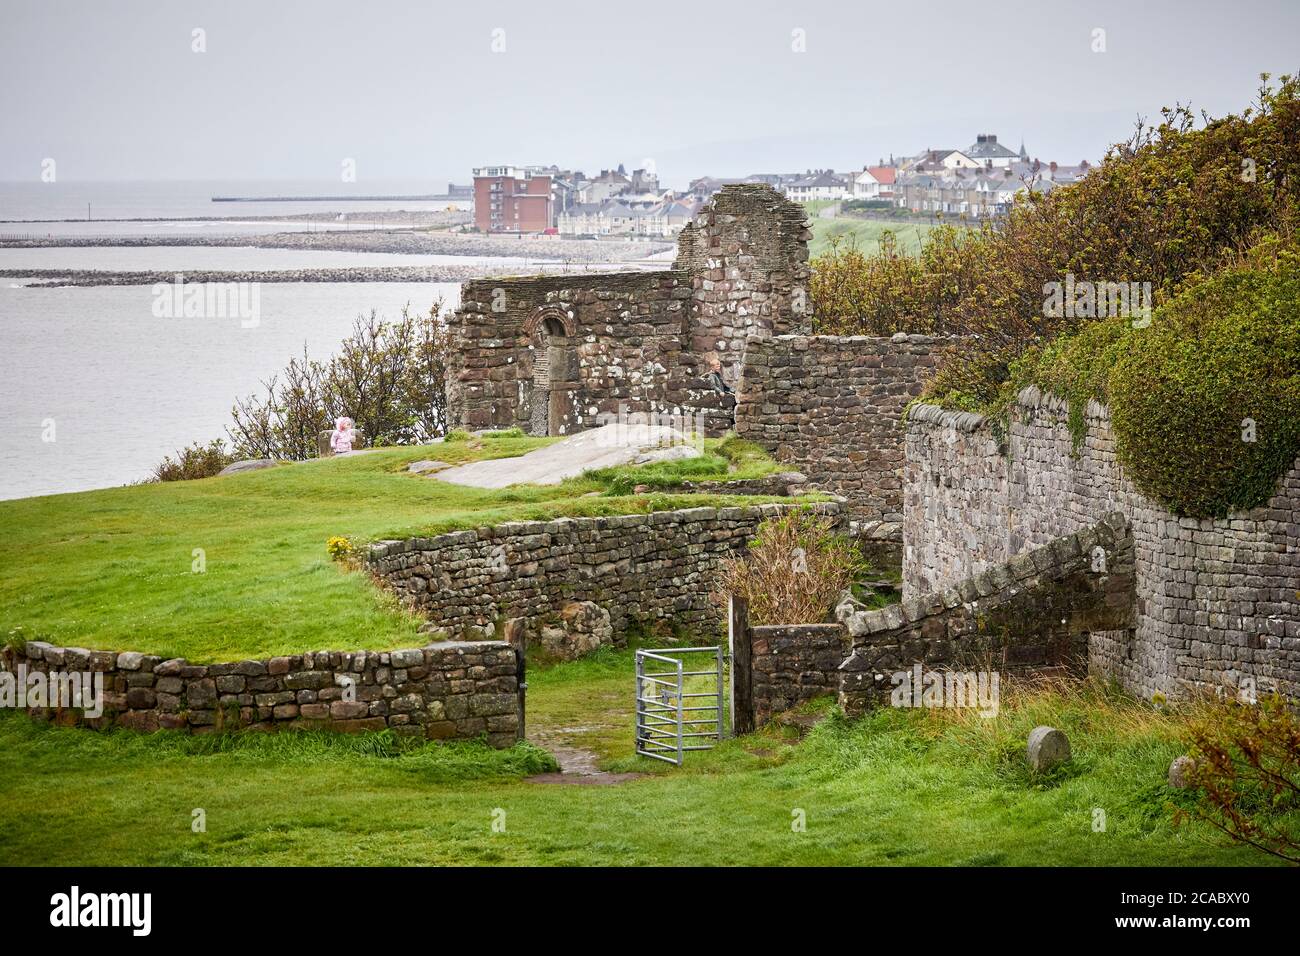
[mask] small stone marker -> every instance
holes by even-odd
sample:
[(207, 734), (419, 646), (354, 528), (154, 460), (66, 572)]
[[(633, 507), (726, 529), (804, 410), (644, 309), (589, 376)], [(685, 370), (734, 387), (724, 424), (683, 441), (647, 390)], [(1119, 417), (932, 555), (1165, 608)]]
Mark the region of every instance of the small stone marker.
[(1047, 726), (1038, 726), (1029, 734), (1027, 748), (1027, 756), (1031, 769), (1035, 772), (1042, 772), (1070, 759), (1070, 748), (1067, 736), (1058, 729)]
[(1193, 785), (1189, 777), (1190, 773), (1196, 766), (1195, 761), (1187, 755), (1179, 755), (1171, 764), (1168, 773), (1168, 786), (1179, 789), (1185, 789)]

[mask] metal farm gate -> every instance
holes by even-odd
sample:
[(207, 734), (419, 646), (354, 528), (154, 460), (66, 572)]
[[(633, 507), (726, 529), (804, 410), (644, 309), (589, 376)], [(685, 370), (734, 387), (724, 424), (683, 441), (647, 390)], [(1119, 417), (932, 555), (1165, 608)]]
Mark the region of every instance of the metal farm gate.
[[(636, 753), (681, 765), (685, 752), (710, 749), (722, 738), (724, 730), (723, 650), (720, 646), (636, 650)], [(690, 669), (681, 654), (691, 661)]]

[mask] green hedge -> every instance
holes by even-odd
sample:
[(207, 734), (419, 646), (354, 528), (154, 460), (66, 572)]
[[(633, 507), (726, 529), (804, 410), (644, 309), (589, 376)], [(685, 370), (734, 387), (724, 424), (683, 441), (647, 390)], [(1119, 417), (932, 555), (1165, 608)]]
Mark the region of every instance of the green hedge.
[(1266, 503), (1300, 452), (1300, 253), (1273, 242), (1261, 245), (1248, 261), (1193, 284), (1155, 312), (1150, 327), (1136, 328), (1129, 319), (1113, 318), (1086, 325), (1076, 334), (1027, 353), (1013, 366), (1012, 390), (1031, 383), (1071, 400), (1071, 429), (1077, 442), (1084, 432), (1083, 410), (1092, 396), (1109, 405), (1120, 461), (1141, 491), (1182, 515), (1214, 517)]

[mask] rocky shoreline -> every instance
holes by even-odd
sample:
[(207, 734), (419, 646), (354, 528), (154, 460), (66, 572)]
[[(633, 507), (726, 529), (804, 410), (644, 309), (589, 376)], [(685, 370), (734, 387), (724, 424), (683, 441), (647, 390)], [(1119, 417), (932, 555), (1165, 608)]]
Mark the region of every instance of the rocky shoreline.
[(451, 255), (488, 258), (505, 256), (573, 263), (627, 263), (673, 249), (675, 244), (670, 241), (628, 241), (572, 240), (555, 237), (511, 237), (429, 232), (412, 230), (359, 230), (303, 233), (276, 233), (263, 236), (71, 236), (27, 237), (0, 241), (0, 249), (74, 247), (179, 247), (183, 246), (230, 247), (405, 254)]

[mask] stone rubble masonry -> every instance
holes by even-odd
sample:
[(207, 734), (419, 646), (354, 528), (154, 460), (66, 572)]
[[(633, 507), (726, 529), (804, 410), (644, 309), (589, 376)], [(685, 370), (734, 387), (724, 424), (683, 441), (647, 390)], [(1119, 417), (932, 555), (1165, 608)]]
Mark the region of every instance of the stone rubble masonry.
[(692, 351), (703, 353), (718, 351), (725, 373), (739, 373), (739, 361), (749, 337), (800, 332), (809, 329), (813, 313), (808, 288), (810, 273), (808, 245), (811, 236), (804, 207), (763, 184), (738, 184), (724, 187), (679, 237), (677, 265), (691, 273), (693, 297)]
[[(29, 708), (34, 717), (97, 727), (120, 726), (148, 732), (165, 729), (211, 732), (222, 730), (324, 729), (347, 732), (384, 730), (436, 739), (483, 739), (494, 748), (510, 747), (521, 737), (516, 653), (508, 643), (495, 641), (434, 643), (422, 648), (388, 651), (322, 652), (206, 665), (138, 653), (93, 651), (31, 640), (13, 653), (10, 670), (25, 662), (28, 671), (104, 672), (104, 714), (97, 718), (87, 718), (79, 712)], [(353, 682), (352, 700), (345, 700), (345, 684)]]
[(725, 480), (685, 481), (680, 484), (661, 489), (664, 493), (681, 494), (714, 494), (777, 497), (797, 497), (809, 492), (806, 476), (798, 472), (788, 471), (775, 473), (755, 478), (729, 481)]
[(846, 497), (854, 520), (901, 522), (904, 457), (902, 417), (907, 404), (919, 396), (927, 378), (953, 339), (900, 333), (891, 337), (780, 335), (748, 341), (736, 412), (736, 434), (761, 446), (774, 457), (806, 474), (814, 487)]
[(1135, 540), (1137, 607), (1136, 627), (1091, 634), (1089, 665), (1140, 697), (1184, 698), (1199, 690), (1240, 690), (1253, 682), (1256, 693), (1300, 694), (1300, 461), (1281, 477), (1273, 497), (1260, 507), (1219, 519), (1181, 518), (1139, 492), (1118, 464), (1109, 411), (1092, 401), (1085, 412), (1087, 433), (1077, 453), (1073, 453), (1066, 401), (1030, 387), (1021, 393), (1001, 442), (983, 418), (915, 405), (909, 414), (906, 439), (904, 597), (940, 590), (1045, 542), (1095, 523), (1116, 509), (1127, 517)]
[(703, 634), (718, 631), (724, 614), (709, 596), (718, 589), (718, 573), (723, 560), (743, 552), (763, 521), (802, 507), (842, 523), (843, 505), (832, 502), (713, 508), (707, 507), (608, 517), (570, 517), (547, 521), (513, 522), (430, 537), (375, 543), (367, 554), (367, 566), (379, 583), (452, 636), (496, 634), (498, 622), (524, 617), (524, 627), (533, 630), (556, 617), (569, 602), (593, 601), (609, 612), (616, 637), (622, 637), (630, 627), (664, 621)]
[(1124, 514), (1114, 511), (1094, 526), (1054, 540), (937, 591), (903, 598), (902, 603), (879, 610), (858, 610), (847, 600), (835, 612), (849, 632), (853, 651), (839, 669), (839, 701), (847, 713), (858, 714), (876, 704), (888, 703), (893, 676), (919, 662), (928, 669), (981, 670), (1003, 674), (1055, 666), (1082, 673), (1086, 665), (1090, 633), (1132, 627), (1136, 614), (1134, 541)]
[(850, 650), (848, 633), (842, 624), (826, 624), (758, 626), (750, 628), (751, 680), (755, 726), (760, 726), (774, 717), (810, 699), (836, 693), (838, 689), (838, 669)]
[(745, 340), (751, 335), (793, 331), (807, 317), (808, 235), (803, 207), (785, 199), (768, 186), (746, 184), (726, 186), (679, 237), (678, 258), (670, 270), (482, 279), (463, 283), (460, 309), (447, 320), (453, 337), (447, 384), (450, 425), (470, 429), (520, 427), (530, 434), (569, 434), (598, 425), (620, 414), (702, 415), (707, 435), (720, 435), (731, 427), (730, 405), (704, 382), (710, 354), (718, 354), (727, 382), (738, 379)]

